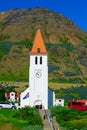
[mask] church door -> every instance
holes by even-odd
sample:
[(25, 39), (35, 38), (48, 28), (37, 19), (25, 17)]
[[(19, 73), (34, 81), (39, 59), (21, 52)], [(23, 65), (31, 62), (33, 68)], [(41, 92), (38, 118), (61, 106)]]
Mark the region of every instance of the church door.
[(38, 109), (42, 109), (43, 108), (41, 100), (37, 100), (34, 102), (34, 106)]

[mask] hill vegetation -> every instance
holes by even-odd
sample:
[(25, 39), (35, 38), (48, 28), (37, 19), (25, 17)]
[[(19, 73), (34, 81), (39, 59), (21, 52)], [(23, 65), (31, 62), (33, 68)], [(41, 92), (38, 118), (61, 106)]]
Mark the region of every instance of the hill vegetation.
[[(61, 98), (65, 99), (66, 103), (67, 102), (71, 100), (85, 99), (87, 99), (87, 85), (85, 86), (81, 85), (78, 87), (73, 87), (67, 88), (63, 88), (55, 90), (56, 96), (56, 98)], [(73, 84), (73, 86), (74, 86), (74, 85)]]
[(5, 40), (12, 41), (20, 41), (26, 38), (27, 38), (32, 42), (35, 36), (37, 29), (40, 28), (44, 38), (45, 43), (49, 42), (50, 43), (59, 43), (61, 39), (61, 36), (62, 38), (64, 34), (70, 42), (74, 44), (80, 43), (87, 42), (87, 33), (83, 31), (79, 28), (68, 18), (59, 13), (54, 12), (45, 8), (41, 8), (37, 7), (38, 8), (26, 9), (13, 9), (6, 12), (0, 12), (0, 40), (3, 41), (7, 41)]
[(54, 117), (55, 115), (56, 119), (56, 120), (60, 125), (63, 130), (86, 130), (87, 128), (87, 122), (86, 124), (87, 120), (87, 117), (86, 119), (87, 115), (87, 111), (79, 111), (75, 109), (70, 109), (66, 107), (63, 107), (57, 106), (52, 108), (51, 107), (51, 111)]
[(50, 11), (50, 10), (42, 8), (35, 8), (31, 9), (21, 9), (19, 10), (13, 9), (3, 13), (0, 13), (0, 65), (0, 81), (27, 81), (28, 83), (29, 69), (29, 52), (30, 52), (37, 29), (40, 28), (42, 33), (47, 50), (49, 55), (48, 54), (49, 74), (49, 82), (58, 83), (63, 83), (86, 84), (87, 82), (87, 33), (81, 30), (69, 19), (58, 13)]
[(0, 127), (1, 129), (12, 130), (32, 130), (30, 129), (35, 130), (43, 130), (43, 127), (42, 120), (37, 109), (33, 107), (34, 108), (28, 107), (24, 107), (26, 108), (23, 108), (19, 110), (9, 110), (11, 109), (6, 110), (0, 109)]
[[(49, 62), (49, 82), (62, 83), (68, 83), (83, 84), (87, 83), (87, 45), (86, 43), (82, 44), (79, 44), (76, 46), (71, 43), (60, 43), (58, 44), (46, 43), (46, 47), (48, 51), (49, 55), (48, 64)], [(7, 80), (8, 81), (28, 81), (29, 65), (29, 52), (31, 48), (32, 44), (28, 39), (23, 40), (25, 41), (15, 42), (0, 42), (0, 46), (1, 50), (0, 51), (0, 80), (3, 81)]]

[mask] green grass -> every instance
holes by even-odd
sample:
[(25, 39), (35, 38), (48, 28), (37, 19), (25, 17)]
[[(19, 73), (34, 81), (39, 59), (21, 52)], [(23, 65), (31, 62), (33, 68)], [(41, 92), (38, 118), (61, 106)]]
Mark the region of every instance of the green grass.
[(17, 110), (7, 109), (1, 109), (0, 112), (0, 121), (4, 123), (10, 123), (14, 126), (18, 127), (22, 127), (21, 128), (27, 125), (27, 121), (21, 120), (23, 119), (14, 118), (13, 115), (17, 113)]
[(36, 130), (43, 130), (43, 126), (41, 118), (37, 109), (36, 108), (26, 107), (24, 108), (23, 108), (19, 110), (5, 109), (0, 109), (0, 117), (1, 127), (3, 123), (4, 124), (11, 124), (12, 126), (12, 130), (13, 130), (13, 128), (19, 129), (18, 128), (20, 129), (18, 130), (30, 130), (31, 126), (32, 127)]

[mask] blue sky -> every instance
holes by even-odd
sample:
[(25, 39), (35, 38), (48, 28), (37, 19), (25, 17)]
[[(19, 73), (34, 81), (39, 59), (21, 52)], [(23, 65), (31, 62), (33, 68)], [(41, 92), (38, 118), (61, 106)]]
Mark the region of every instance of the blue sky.
[(0, 11), (6, 11), (13, 8), (27, 8), (42, 7), (47, 8), (53, 11), (58, 12), (69, 18), (80, 28), (87, 32), (87, 0), (0, 0)]

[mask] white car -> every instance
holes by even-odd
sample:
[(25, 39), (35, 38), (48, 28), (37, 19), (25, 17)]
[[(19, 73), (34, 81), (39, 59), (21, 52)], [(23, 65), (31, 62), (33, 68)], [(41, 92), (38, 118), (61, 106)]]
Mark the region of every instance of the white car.
[(11, 103), (3, 101), (1, 102), (0, 103), (0, 109), (3, 108), (7, 108), (16, 109), (16, 106)]

